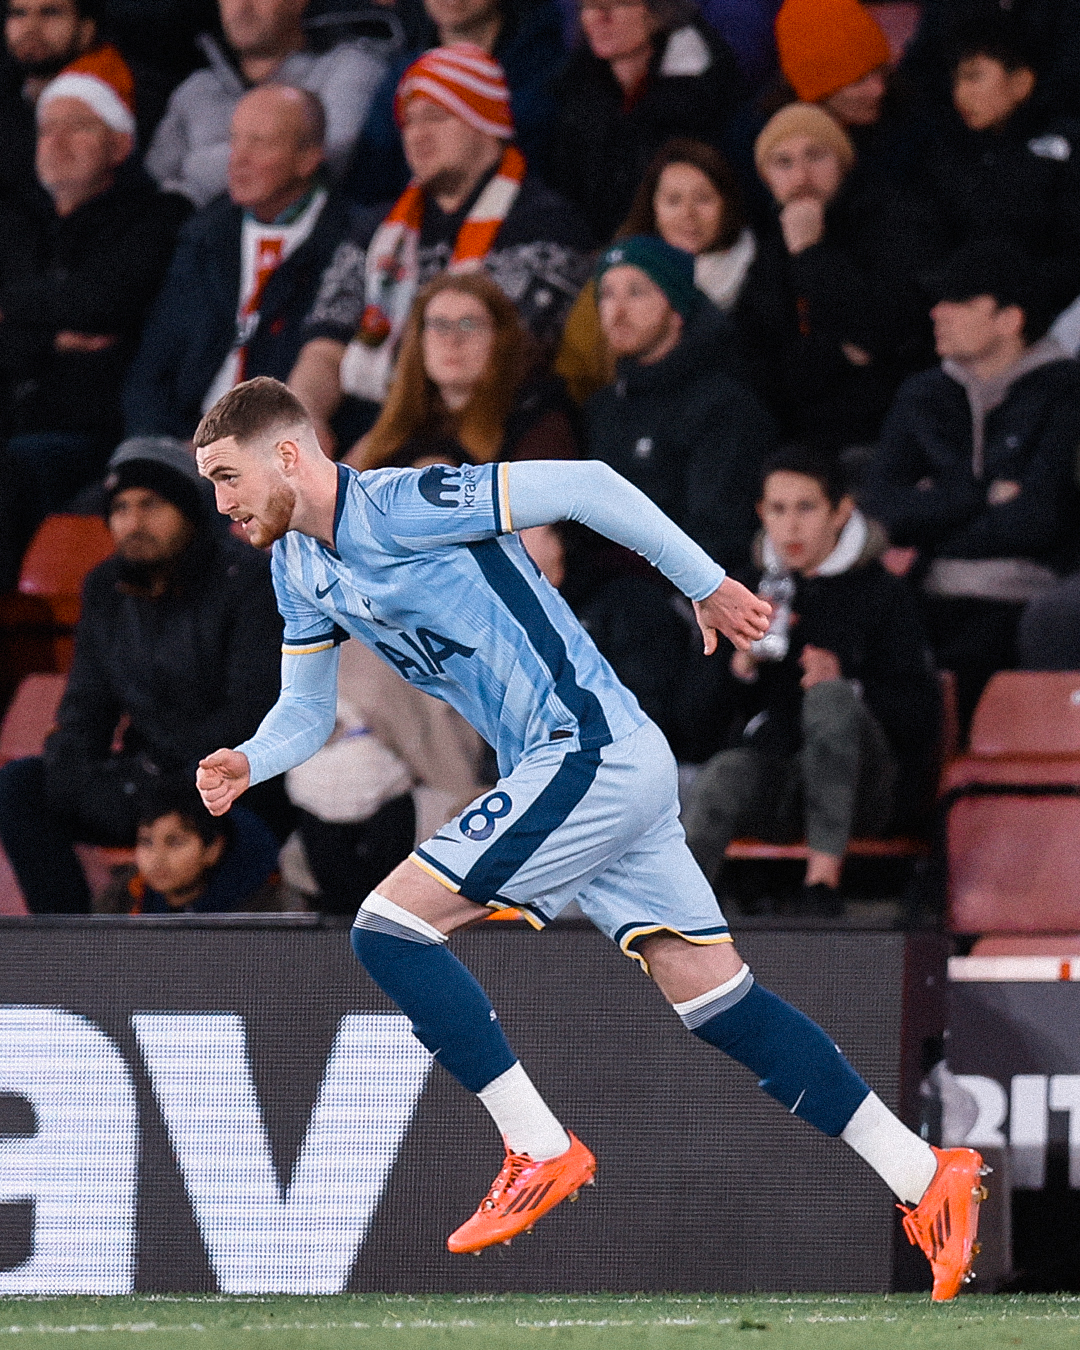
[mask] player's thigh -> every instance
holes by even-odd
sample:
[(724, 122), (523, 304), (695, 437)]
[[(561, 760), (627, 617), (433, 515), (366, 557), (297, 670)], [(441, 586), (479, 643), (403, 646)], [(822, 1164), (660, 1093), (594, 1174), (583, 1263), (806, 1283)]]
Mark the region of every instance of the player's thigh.
[[(660, 987), (675, 986), (681, 957), (696, 971), (718, 972), (731, 966), (732, 940), (728, 924), (707, 881), (688, 848), (674, 802), (656, 822), (581, 891), (577, 899), (584, 914), (629, 956), (655, 977), (645, 944), (660, 955), (664, 978)], [(715, 988), (726, 976), (706, 986)], [(681, 1002), (679, 992), (670, 996)], [(691, 949), (703, 949), (698, 956)]]
[(443, 933), (448, 934), (489, 915), (490, 911), (485, 907), (472, 902), (462, 895), (451, 890), (418, 867), (410, 858), (396, 867), (378, 887), (378, 893), (407, 911), (420, 917)]

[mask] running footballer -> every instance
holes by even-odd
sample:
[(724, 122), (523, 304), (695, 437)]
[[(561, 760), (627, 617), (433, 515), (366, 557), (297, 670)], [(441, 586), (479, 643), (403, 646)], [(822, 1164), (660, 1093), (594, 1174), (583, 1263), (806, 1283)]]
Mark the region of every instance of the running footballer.
[(588, 1148), (556, 1119), (516, 1059), (482, 988), (446, 946), (449, 935), (494, 908), (515, 907), (540, 929), (574, 898), (586, 915), (653, 979), (689, 1031), (755, 1071), (763, 1089), (808, 1123), (850, 1145), (890, 1186), (906, 1211), (905, 1228), (932, 1263), (935, 1300), (952, 1299), (969, 1276), (984, 1169), (978, 1152), (935, 1149), (905, 1127), (859, 1077), (827, 1034), (799, 1011), (759, 985), (737, 952), (710, 887), (688, 851), (678, 817), (675, 763), (666, 743), (529, 557), (514, 531), (572, 518), (644, 556), (693, 601), (708, 653), (723, 633), (741, 650), (766, 631), (770, 607), (732, 579), (640, 492), (600, 462), (529, 462), (357, 472), (325, 459), (305, 409), (281, 383), (261, 377), (232, 388), (205, 416), (195, 436), (199, 469), (214, 484), (219, 511), (237, 521), (252, 545), (273, 545), (272, 576), (285, 627), (281, 696), (252, 739), (202, 760), (197, 783), (210, 812), (220, 816), (249, 787), (305, 761), (326, 741), (335, 723), (338, 642), (350, 636), (366, 644), (412, 683), (456, 707), (497, 751), (499, 782), (414, 851), (362, 904), (352, 932), (353, 949), (372, 979), (410, 1018), (416, 1035), (443, 1067), (483, 1101), (505, 1141), (505, 1163), (476, 1212), (447, 1239), (451, 1252), (472, 1252), (512, 1238), (592, 1179), (596, 1163)]

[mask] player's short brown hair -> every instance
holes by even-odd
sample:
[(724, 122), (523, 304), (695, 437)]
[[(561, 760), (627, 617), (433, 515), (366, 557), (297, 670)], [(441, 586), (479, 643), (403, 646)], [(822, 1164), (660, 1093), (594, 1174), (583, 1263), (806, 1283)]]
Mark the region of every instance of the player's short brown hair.
[(271, 430), (311, 423), (305, 407), (283, 383), (273, 378), (261, 376), (240, 383), (223, 395), (204, 416), (197, 427), (193, 440), (196, 450), (230, 437), (241, 443), (246, 443)]

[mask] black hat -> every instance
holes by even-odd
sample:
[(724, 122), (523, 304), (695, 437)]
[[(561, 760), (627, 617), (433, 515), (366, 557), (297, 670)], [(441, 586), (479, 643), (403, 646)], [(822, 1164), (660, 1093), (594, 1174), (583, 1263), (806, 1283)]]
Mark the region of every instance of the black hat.
[(923, 276), (923, 284), (933, 302), (944, 301), (962, 302), (981, 296), (990, 296), (1002, 307), (1017, 306), (1025, 313), (1028, 338), (1042, 334), (1050, 324), (1056, 309), (1048, 278), (1041, 267), (1013, 241), (989, 239), (968, 244), (955, 252), (941, 266)]
[(204, 520), (209, 496), (208, 488), (199, 476), (193, 455), (185, 443), (175, 438), (162, 436), (141, 436), (126, 439), (111, 456), (104, 484), (107, 494), (107, 512), (118, 493), (131, 488), (139, 487), (151, 490), (173, 505), (194, 525)]

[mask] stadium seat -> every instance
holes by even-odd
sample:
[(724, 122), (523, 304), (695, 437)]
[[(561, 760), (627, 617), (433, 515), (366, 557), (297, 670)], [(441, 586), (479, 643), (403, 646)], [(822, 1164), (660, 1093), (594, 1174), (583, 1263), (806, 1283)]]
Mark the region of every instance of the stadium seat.
[(974, 714), (969, 751), (950, 766), (944, 778), (942, 804), (947, 848), (949, 919), (953, 931), (972, 933), (1069, 935), (1080, 931), (1080, 693), (1080, 673), (1001, 672), (990, 681)]
[(66, 684), (66, 678), (63, 674), (42, 673), (29, 675), (22, 680), (0, 726), (0, 765), (12, 760), (41, 754), (46, 736), (54, 724), (57, 710)]
[(65, 514), (48, 516), (34, 536), (24, 558), (17, 588), (22, 595), (39, 597), (47, 604), (57, 625), (72, 628), (78, 620), (82, 586), (88, 572), (113, 553), (113, 540), (102, 517)]

